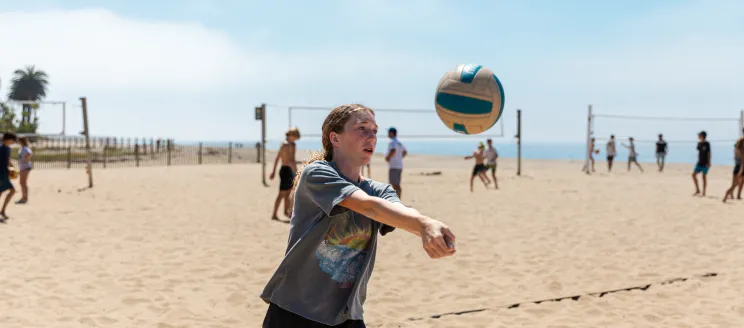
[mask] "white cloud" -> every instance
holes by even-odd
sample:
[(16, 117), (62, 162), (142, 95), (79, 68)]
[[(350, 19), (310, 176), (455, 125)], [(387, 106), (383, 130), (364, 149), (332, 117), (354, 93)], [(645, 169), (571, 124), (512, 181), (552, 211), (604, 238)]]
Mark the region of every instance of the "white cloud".
[[(259, 44), (240, 43), (221, 31), (207, 28), (197, 23), (140, 21), (124, 18), (104, 9), (0, 13), (0, 31), (18, 30), (24, 33), (1, 33), (0, 44), (13, 45), (4, 48), (0, 71), (6, 89), (13, 70), (32, 63), (50, 74), (50, 100), (75, 100), (80, 96), (88, 96), (92, 109), (92, 131), (98, 134), (133, 135), (156, 135), (164, 133), (179, 138), (238, 138), (251, 139), (257, 136), (252, 107), (262, 102), (274, 103), (301, 102), (315, 105), (344, 102), (354, 99), (366, 98), (375, 85), (384, 83), (388, 76), (384, 71), (405, 72), (394, 77), (396, 81), (404, 84), (431, 72), (431, 67), (443, 66), (435, 61), (391, 49), (370, 45), (350, 44), (321, 50), (300, 52), (275, 52)], [(41, 127), (59, 126), (57, 114), (42, 117), (52, 117)], [(71, 115), (71, 124), (75, 125), (76, 117)], [(178, 126), (164, 126), (178, 121)], [(284, 129), (285, 121), (276, 124)], [(329, 86), (333, 86), (333, 92), (327, 92)]]
[[(652, 111), (660, 115), (704, 116), (699, 109), (710, 109), (713, 116), (735, 116), (744, 105), (744, 64), (744, 31), (740, 23), (744, 5), (733, 1), (697, 2), (634, 17), (617, 26), (603, 26), (608, 42), (547, 50), (524, 40), (512, 44), (499, 38), (498, 32), (508, 39), (510, 33), (501, 20), (493, 22), (474, 21), (443, 3), (422, 6), (422, 0), (404, 4), (395, 2), (346, 2), (338, 11), (316, 20), (333, 20), (330, 16), (343, 14), (354, 19), (327, 25), (331, 28), (348, 28), (359, 35), (338, 43), (325, 42), (298, 50), (276, 50), (271, 26), (251, 27), (252, 34), (237, 36), (193, 22), (133, 20), (102, 9), (21, 11), (0, 13), (0, 31), (24, 31), (20, 33), (1, 33), (0, 77), (6, 89), (13, 70), (33, 63), (51, 75), (49, 100), (76, 100), (80, 95), (89, 97), (93, 133), (126, 136), (167, 136), (183, 139), (255, 139), (259, 135), (252, 108), (262, 102), (277, 104), (331, 105), (348, 102), (362, 102), (376, 107), (419, 108), (432, 106), (434, 87), (444, 71), (461, 62), (491, 63), (506, 87), (506, 135), (513, 135), (514, 108), (524, 109), (526, 140), (558, 139), (572, 141), (583, 140), (586, 104), (592, 103), (603, 112), (645, 113)], [(286, 126), (286, 112), (270, 111), (269, 136), (278, 135)], [(467, 36), (481, 40), (477, 51), (462, 46), (466, 21), (480, 32)], [(42, 113), (42, 128), (58, 131), (58, 113)], [(494, 5), (505, 20), (518, 20), (508, 8)], [(73, 132), (80, 121), (71, 112), (68, 125)], [(425, 48), (402, 43), (419, 38)], [(569, 35), (556, 35), (568, 43), (576, 41)], [(385, 37), (397, 29), (400, 38)], [(531, 17), (525, 17), (524, 25), (532, 24)], [(416, 117), (406, 117), (401, 120), (416, 121)]]

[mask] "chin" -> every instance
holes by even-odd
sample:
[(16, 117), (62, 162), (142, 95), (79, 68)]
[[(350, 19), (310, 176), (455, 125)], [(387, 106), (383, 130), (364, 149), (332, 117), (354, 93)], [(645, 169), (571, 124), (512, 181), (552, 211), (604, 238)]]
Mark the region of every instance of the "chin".
[(367, 165), (371, 163), (372, 155), (370, 154), (371, 155), (363, 154), (360, 161), (362, 166), (363, 166)]

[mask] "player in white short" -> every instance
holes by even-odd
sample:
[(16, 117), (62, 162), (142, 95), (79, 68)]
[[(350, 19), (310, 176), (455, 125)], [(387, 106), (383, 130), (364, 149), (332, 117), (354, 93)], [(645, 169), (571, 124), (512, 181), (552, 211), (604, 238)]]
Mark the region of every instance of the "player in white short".
[(488, 138), (487, 141), (487, 147), (484, 154), (486, 161), (486, 168), (490, 170), (495, 186), (495, 189), (498, 189), (498, 183), (495, 174), (497, 167), (497, 162), (498, 154), (496, 150), (493, 146), (492, 139)]

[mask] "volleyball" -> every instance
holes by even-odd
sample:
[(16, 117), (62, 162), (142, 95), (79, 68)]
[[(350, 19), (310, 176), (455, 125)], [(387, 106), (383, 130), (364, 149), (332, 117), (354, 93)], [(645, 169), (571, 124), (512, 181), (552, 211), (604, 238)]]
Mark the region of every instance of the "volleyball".
[(446, 72), (438, 84), (435, 97), (435, 108), (440, 119), (447, 127), (460, 134), (478, 134), (488, 130), (498, 121), (503, 111), (504, 103), (504, 93), (502, 84), (494, 73), (489, 69), (481, 65), (471, 64), (460, 64), (453, 70)]
[(15, 179), (18, 177), (19, 173), (17, 169), (13, 167), (9, 167), (8, 170), (10, 180), (11, 179)]

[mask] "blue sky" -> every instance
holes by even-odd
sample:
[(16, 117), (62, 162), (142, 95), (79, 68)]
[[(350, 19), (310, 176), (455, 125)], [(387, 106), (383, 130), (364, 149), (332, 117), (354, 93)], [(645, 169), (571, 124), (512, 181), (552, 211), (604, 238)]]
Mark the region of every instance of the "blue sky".
[[(165, 137), (193, 140), (257, 140), (261, 127), (253, 118), (253, 107), (263, 102), (280, 106), (269, 108), (268, 138), (281, 138), (288, 123), (286, 105), (330, 106), (357, 101), (377, 108), (432, 108), (436, 84), (444, 72), (461, 63), (478, 63), (493, 69), (504, 85), (506, 100), (504, 119), (507, 137), (515, 134), (515, 109), (523, 109), (523, 133), (525, 142), (582, 142), (586, 133), (586, 105), (593, 104), (597, 112), (639, 115), (737, 118), (744, 102), (744, 3), (735, 1), (435, 1), (274, 1), (194, 0), (66, 1), (0, 0), (0, 77), (4, 96), (13, 70), (32, 63), (51, 74), (49, 100), (75, 101), (80, 95), (89, 97), (91, 131), (98, 135)], [(736, 123), (641, 122), (601, 120), (596, 125), (598, 135), (631, 135), (646, 140), (663, 131), (671, 140), (695, 139), (695, 131), (705, 128), (714, 139), (736, 138)], [(379, 114), (380, 126), (396, 126), (402, 133), (449, 133), (434, 114)], [(319, 112), (297, 111), (294, 122), (304, 133), (318, 133), (323, 117)], [(59, 107), (47, 106), (41, 112), (43, 132), (58, 132), (61, 126)], [(81, 127), (78, 108), (68, 110), (68, 133)]]

